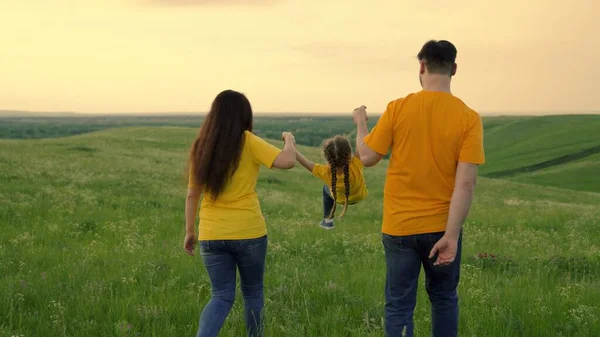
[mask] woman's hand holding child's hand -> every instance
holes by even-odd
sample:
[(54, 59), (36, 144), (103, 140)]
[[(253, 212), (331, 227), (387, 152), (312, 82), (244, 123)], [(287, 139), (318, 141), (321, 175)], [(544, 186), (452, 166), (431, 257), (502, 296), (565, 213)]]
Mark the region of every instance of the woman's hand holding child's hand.
[(294, 145), (296, 145), (295, 140), (295, 138), (292, 133), (288, 132), (283, 132), (282, 135), (282, 140), (286, 143), (290, 142)]

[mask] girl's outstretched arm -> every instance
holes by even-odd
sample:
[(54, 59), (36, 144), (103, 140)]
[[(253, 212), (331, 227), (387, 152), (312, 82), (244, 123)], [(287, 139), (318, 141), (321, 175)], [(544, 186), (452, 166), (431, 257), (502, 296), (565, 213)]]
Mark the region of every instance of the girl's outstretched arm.
[(314, 168), (315, 164), (306, 158), (297, 150), (296, 151), (296, 160), (305, 168), (312, 173), (312, 172)]

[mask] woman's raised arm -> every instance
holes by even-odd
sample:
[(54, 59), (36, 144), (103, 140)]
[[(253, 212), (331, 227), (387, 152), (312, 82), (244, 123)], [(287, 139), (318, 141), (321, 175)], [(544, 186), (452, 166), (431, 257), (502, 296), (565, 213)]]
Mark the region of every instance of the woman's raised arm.
[(278, 155), (274, 161), (272, 166), (276, 168), (283, 169), (290, 169), (294, 167), (296, 161), (295, 154), (296, 150), (295, 143), (295, 138), (291, 133), (287, 132), (283, 132), (282, 137), (285, 143), (283, 151)]

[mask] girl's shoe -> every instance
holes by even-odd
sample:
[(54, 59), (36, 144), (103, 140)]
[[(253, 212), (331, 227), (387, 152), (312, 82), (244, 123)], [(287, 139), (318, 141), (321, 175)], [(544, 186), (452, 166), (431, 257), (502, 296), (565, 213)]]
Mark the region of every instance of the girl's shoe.
[(319, 226), (323, 228), (329, 230), (334, 228), (334, 220), (332, 219), (324, 219), (320, 222)]

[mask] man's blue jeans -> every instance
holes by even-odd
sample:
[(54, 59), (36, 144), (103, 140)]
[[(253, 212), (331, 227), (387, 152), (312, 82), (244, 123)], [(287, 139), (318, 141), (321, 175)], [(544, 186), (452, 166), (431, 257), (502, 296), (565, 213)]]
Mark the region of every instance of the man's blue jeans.
[(436, 259), (429, 259), (430, 252), (434, 245), (444, 234), (444, 232), (403, 236), (391, 236), (383, 233), (382, 241), (384, 246), (387, 271), (386, 275), (385, 302), (385, 327), (386, 337), (398, 337), (402, 336), (413, 337), (414, 333), (413, 312), (416, 305), (418, 279), (422, 265), (426, 278), (426, 289), (431, 303), (432, 317), (432, 336), (437, 337), (457, 337), (458, 323), (458, 303), (457, 288), (459, 281), (462, 235), (458, 243), (458, 249), (455, 261), (451, 265), (440, 267), (432, 265)]
[(244, 300), (246, 328), (248, 336), (254, 337), (263, 336), (263, 323), (262, 311), (264, 304), (263, 282), (267, 244), (267, 235), (256, 239), (236, 240), (212, 240), (199, 242), (202, 258), (211, 282), (211, 299), (202, 312), (200, 319), (197, 337), (216, 337), (231, 309), (235, 298), (236, 276), (236, 266), (239, 271), (241, 282), (241, 289)]

